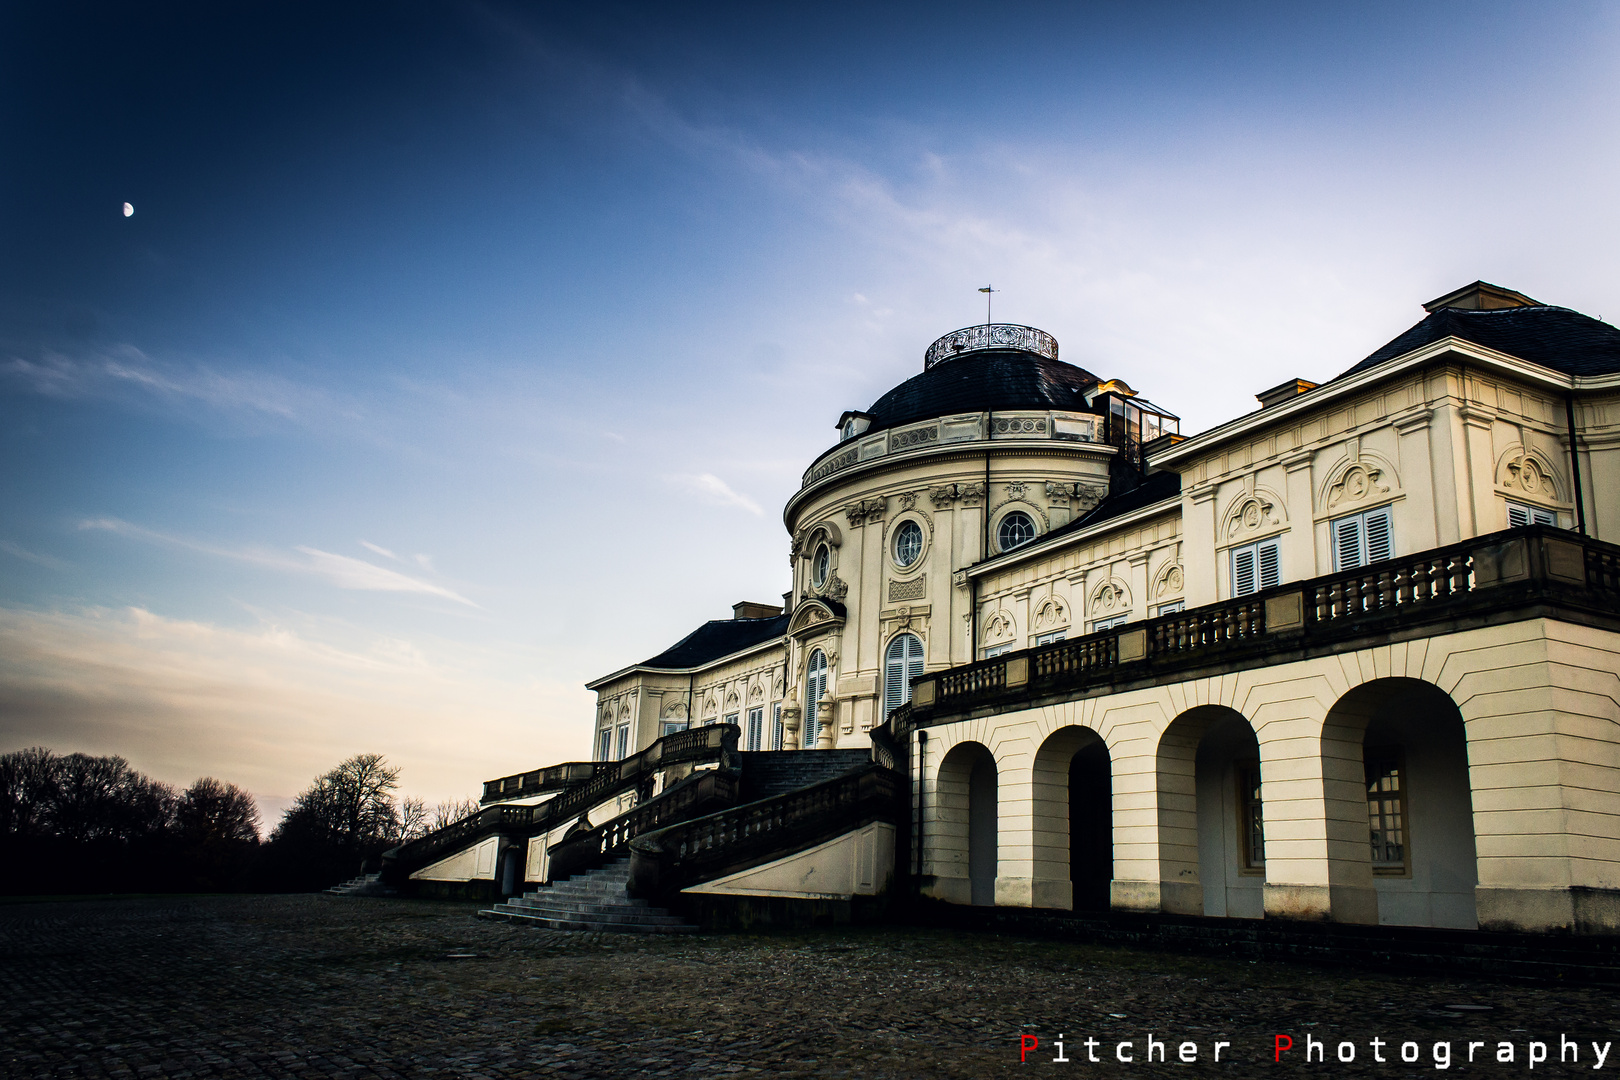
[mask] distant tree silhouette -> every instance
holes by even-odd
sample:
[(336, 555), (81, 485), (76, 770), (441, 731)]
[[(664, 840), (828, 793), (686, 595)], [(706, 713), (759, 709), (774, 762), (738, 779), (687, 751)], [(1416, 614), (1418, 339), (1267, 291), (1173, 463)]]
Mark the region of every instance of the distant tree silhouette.
[(383, 851), (399, 842), (402, 822), (392, 795), (398, 784), (399, 769), (390, 766), (380, 754), (362, 754), (349, 758), (319, 778), (289, 806), (270, 839), (273, 867), (282, 887), (297, 890), (329, 886), (370, 868), (374, 869)]

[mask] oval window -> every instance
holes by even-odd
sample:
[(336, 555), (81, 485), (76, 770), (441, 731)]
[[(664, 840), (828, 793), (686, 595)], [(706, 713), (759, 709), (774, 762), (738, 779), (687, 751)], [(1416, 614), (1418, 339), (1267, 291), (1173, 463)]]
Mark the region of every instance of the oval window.
[(1001, 551), (1006, 551), (1026, 543), (1035, 538), (1035, 525), (1028, 515), (1020, 511), (1013, 511), (1004, 516), (1000, 521), (997, 531), (998, 546)]
[(817, 547), (812, 562), (812, 583), (815, 588), (820, 589), (826, 584), (830, 571), (830, 547), (824, 543)]
[(915, 564), (920, 556), (923, 542), (923, 534), (920, 526), (917, 522), (908, 520), (902, 523), (896, 531), (893, 546), (894, 561), (901, 569), (908, 568)]

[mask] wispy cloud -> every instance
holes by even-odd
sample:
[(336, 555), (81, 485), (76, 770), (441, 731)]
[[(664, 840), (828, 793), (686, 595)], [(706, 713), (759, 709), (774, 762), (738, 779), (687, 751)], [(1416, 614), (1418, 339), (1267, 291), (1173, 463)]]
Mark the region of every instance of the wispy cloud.
[(54, 570), (65, 570), (69, 568), (70, 564), (60, 559), (47, 555), (39, 554), (28, 550), (12, 542), (0, 540), (0, 551), (22, 560)]
[(116, 518), (100, 518), (81, 521), (80, 529), (108, 531), (129, 538), (183, 549), (290, 573), (321, 578), (341, 588), (353, 590), (413, 593), (437, 596), (476, 608), (477, 604), (449, 588), (416, 578), (389, 568), (307, 546), (298, 546), (294, 550), (306, 557), (302, 560), (271, 550), (246, 548), (234, 549), (206, 544), (144, 528)]
[(359, 542), (361, 546), (375, 553), (394, 560), (399, 561), (399, 557), (393, 552), (383, 547), (362, 539)]
[(669, 482), (678, 489), (695, 496), (712, 505), (740, 507), (757, 516), (762, 516), (763, 512), (759, 504), (747, 496), (736, 491), (720, 478), (710, 473), (696, 474), (679, 474), (668, 477)]

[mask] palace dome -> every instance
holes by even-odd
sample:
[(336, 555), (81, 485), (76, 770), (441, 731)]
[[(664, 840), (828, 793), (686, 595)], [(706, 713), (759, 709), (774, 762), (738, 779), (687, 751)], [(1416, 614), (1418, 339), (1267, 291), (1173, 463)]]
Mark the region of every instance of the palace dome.
[(879, 430), (955, 413), (1029, 409), (1034, 410), (1093, 411), (1084, 394), (1102, 381), (1088, 370), (1057, 360), (1057, 343), (1048, 334), (1031, 328), (998, 324), (967, 328), (942, 337), (927, 352), (924, 371), (883, 394), (868, 410), (869, 430)]

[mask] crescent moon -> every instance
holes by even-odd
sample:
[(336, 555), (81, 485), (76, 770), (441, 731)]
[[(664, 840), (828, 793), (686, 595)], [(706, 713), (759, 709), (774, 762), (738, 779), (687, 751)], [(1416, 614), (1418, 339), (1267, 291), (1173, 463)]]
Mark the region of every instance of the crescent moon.
[(126, 218), (132, 216), (134, 212), (134, 208), (130, 202), (123, 202), (123, 214)]

